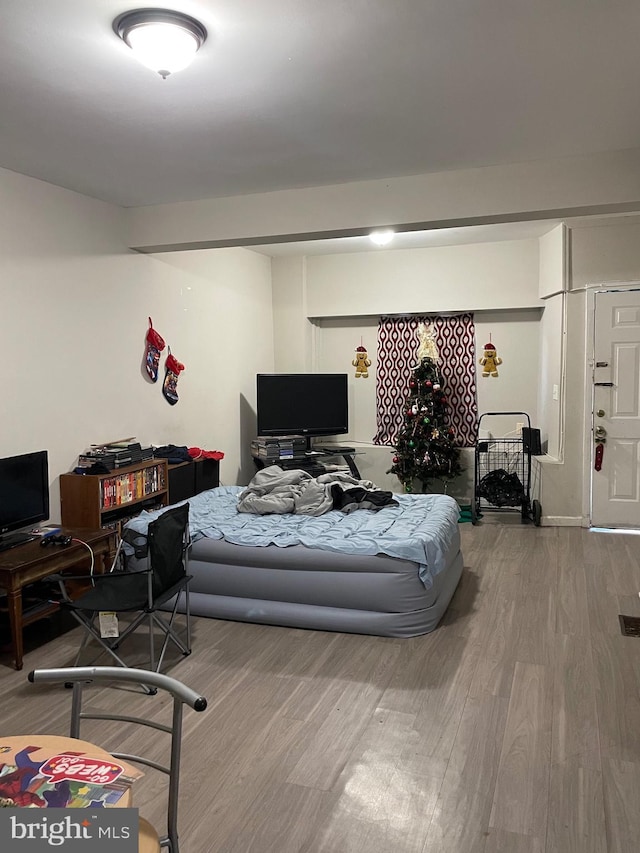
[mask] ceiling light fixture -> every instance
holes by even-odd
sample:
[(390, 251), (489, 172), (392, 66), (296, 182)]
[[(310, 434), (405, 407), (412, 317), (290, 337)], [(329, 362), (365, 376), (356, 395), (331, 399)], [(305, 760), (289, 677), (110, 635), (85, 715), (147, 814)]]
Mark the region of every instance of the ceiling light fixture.
[(389, 244), (393, 240), (395, 233), (392, 229), (386, 229), (373, 231), (369, 234), (369, 238), (376, 246), (384, 246)]
[(158, 73), (164, 80), (170, 74), (186, 67), (207, 38), (207, 31), (199, 21), (183, 13), (164, 9), (149, 8), (130, 11), (118, 16), (113, 23), (114, 32), (133, 50), (135, 56), (142, 64)]

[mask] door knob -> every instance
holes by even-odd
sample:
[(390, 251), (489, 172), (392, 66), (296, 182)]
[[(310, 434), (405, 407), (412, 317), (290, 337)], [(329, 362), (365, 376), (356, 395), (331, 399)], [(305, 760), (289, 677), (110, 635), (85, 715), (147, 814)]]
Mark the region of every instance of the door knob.
[(596, 413), (597, 417), (599, 417), (601, 418), (606, 416), (606, 414), (604, 410), (602, 409), (598, 409)]
[(595, 427), (595, 435), (596, 439), (600, 439), (604, 438), (607, 434), (607, 432), (605, 428), (599, 425)]

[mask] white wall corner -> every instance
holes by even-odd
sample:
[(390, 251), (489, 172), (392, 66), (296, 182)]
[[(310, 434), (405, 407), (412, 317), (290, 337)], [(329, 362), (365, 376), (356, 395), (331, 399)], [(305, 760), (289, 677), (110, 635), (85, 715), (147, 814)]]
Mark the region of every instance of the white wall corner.
[(561, 223), (539, 238), (539, 298), (546, 299), (568, 289), (568, 229), (565, 223)]

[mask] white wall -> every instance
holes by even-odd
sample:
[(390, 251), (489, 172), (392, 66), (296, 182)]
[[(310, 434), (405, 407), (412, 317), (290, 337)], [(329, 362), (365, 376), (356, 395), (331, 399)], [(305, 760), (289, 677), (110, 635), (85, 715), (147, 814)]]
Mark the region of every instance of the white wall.
[[(541, 458), (540, 483), (540, 497), (544, 514), (556, 524), (575, 524), (584, 523), (583, 512), (583, 480), (584, 472), (583, 443), (586, 426), (584, 420), (585, 376), (585, 292), (575, 292), (566, 295), (566, 373), (563, 379), (563, 394), (560, 404), (563, 408), (562, 421), (561, 446), (558, 452), (558, 458), (549, 457)], [(554, 309), (558, 318), (562, 309), (559, 302)]]
[[(387, 474), (391, 457), (389, 448), (375, 447), (371, 443), (376, 430), (375, 380), (377, 365), (377, 342), (378, 314), (474, 311), (477, 344), (471, 356), (477, 364), (485, 343), (491, 339), (503, 360), (498, 378), (477, 376), (479, 412), (510, 411), (527, 412), (536, 426), (540, 356), (539, 333), (543, 302), (539, 298), (539, 259), (537, 240), (402, 250), (279, 259), (272, 264), (275, 323), (285, 334), (287, 342), (296, 341), (295, 322), (306, 331), (314, 370), (349, 373), (350, 433), (343, 438), (361, 451), (357, 461), (362, 475), (388, 489), (400, 490), (398, 479)], [(356, 347), (363, 343), (372, 361), (369, 379), (355, 378), (352, 361)], [(492, 418), (489, 426), (494, 435), (503, 435), (513, 430), (520, 417)], [(455, 484), (456, 496), (468, 498), (471, 491), (470, 476), (474, 453), (466, 452), (467, 473), (461, 484)], [(303, 371), (302, 360), (284, 358), (276, 363), (279, 370)], [(304, 318), (305, 301), (310, 321)]]
[(538, 425), (541, 429), (541, 439), (547, 454), (555, 459), (561, 460), (563, 452), (564, 416), (564, 403), (566, 388), (564, 372), (565, 346), (565, 312), (566, 294), (558, 294), (547, 299), (541, 319), (537, 344), (539, 355), (539, 376), (537, 384), (538, 400)]
[[(130, 252), (123, 241), (123, 210), (6, 170), (0, 170), (0, 336), (4, 351), (0, 455), (5, 456), (41, 449), (49, 450), (52, 519), (59, 520), (58, 474), (73, 469), (78, 455), (91, 443), (136, 435), (143, 443), (174, 443), (222, 450), (221, 477), (226, 483), (236, 482), (244, 449), (240, 432), (239, 393), (251, 395), (257, 370), (273, 361), (269, 259), (241, 249), (201, 258), (191, 267), (174, 256), (172, 262)], [(178, 382), (179, 403), (172, 407), (162, 398), (160, 380), (154, 385), (144, 378), (142, 363), (148, 315), (177, 358), (187, 366)], [(200, 274), (203, 262), (210, 265), (207, 275)]]
[(540, 256), (540, 281), (539, 292), (545, 306), (541, 320), (538, 346), (540, 355), (540, 376), (538, 386), (538, 418), (543, 446), (549, 456), (561, 461), (563, 450), (565, 384), (566, 332), (566, 293), (568, 286), (569, 257), (568, 253), (569, 233), (567, 226), (563, 223), (539, 238)]
[(270, 258), (238, 247), (223, 249), (180, 252), (154, 257), (154, 262), (181, 280), (180, 329), (185, 339), (194, 375), (190, 396), (184, 395), (184, 417), (194, 444), (204, 448), (211, 448), (216, 442), (225, 441), (226, 447), (216, 447), (226, 452), (220, 477), (225, 484), (246, 484), (255, 472), (250, 453), (250, 442), (255, 434), (255, 376), (257, 372), (272, 372), (274, 368), (273, 321)]
[(571, 288), (576, 289), (605, 282), (633, 282), (640, 279), (640, 221), (636, 216), (629, 219), (588, 220), (571, 223)]
[(539, 297), (544, 299), (566, 290), (568, 285), (568, 252), (567, 247), (569, 238), (567, 226), (562, 223), (539, 238)]
[(273, 279), (278, 282), (278, 286), (273, 288), (273, 329), (275, 368), (279, 373), (292, 372), (311, 372), (313, 368), (313, 349), (312, 342), (313, 330), (307, 319), (306, 257), (302, 256), (272, 258), (271, 265)]
[(539, 289), (539, 253), (537, 240), (516, 240), (502, 242), (415, 249), (375, 251), (340, 255), (320, 255), (307, 258), (307, 300), (309, 317), (348, 316), (367, 314), (440, 313), (540, 306)]

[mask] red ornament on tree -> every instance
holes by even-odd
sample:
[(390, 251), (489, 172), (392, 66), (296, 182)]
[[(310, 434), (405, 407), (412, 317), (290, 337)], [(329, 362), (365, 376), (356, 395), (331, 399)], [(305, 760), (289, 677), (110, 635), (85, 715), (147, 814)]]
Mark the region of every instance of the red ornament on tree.
[(428, 380), (424, 382), (426, 388), (431, 388), (433, 383), (432, 382), (431, 380)]

